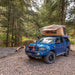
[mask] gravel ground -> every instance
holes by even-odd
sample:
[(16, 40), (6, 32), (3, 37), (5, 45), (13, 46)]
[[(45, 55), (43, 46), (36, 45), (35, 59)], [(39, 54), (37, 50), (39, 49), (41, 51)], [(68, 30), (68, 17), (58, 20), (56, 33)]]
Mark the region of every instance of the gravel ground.
[(73, 46), (72, 47), (73, 51), (70, 51), (70, 56), (69, 57), (61, 56), (56, 57), (56, 62), (52, 64), (46, 64), (40, 59), (34, 60), (30, 60), (26, 55), (23, 48), (22, 50), (21, 48), (21, 52), (20, 50), (19, 52), (12, 55), (10, 55), (4, 58), (0, 59), (0, 75), (75, 75), (75, 45)]
[(15, 47), (11, 48), (13, 47), (8, 47), (10, 48), (0, 48), (0, 58), (2, 58), (7, 57), (7, 56), (15, 53), (17, 48)]

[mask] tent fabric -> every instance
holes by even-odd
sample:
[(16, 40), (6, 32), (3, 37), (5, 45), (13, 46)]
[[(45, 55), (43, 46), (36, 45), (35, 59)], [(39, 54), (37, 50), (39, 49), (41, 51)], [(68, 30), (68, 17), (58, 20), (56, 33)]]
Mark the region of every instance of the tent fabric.
[(56, 24), (48, 26), (47, 26), (40, 28), (40, 31), (42, 35), (48, 36), (52, 35), (51, 36), (55, 35), (53, 36), (57, 35), (55, 36), (62, 35), (66, 35), (64, 29), (65, 31), (66, 26), (65, 28), (65, 25), (54, 25)]

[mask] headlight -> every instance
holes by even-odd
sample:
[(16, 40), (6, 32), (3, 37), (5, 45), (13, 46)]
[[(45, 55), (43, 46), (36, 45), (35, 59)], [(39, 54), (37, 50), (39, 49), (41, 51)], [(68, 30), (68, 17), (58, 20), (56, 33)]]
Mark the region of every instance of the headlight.
[(39, 48), (38, 51), (42, 50), (46, 50), (46, 48)]

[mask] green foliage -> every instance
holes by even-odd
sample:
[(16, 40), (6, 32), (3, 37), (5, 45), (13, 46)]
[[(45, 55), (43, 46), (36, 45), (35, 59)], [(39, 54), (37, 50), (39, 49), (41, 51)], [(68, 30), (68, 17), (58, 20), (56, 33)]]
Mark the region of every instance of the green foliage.
[(24, 44), (25, 46), (31, 44), (29, 43), (34, 43), (34, 41), (32, 40), (27, 40), (23, 42), (23, 46)]
[(60, 17), (61, 13), (60, 4), (59, 6), (60, 2), (60, 1), (55, 0), (57, 1), (51, 0), (49, 1), (47, 2), (49, 3), (45, 3), (40, 10), (40, 14), (39, 15), (41, 19), (41, 23), (43, 27), (43, 25), (46, 26), (44, 25), (56, 24), (60, 24), (61, 22), (61, 15)]
[[(65, 5), (68, 6), (71, 4), (69, 2), (65, 0), (44, 0), (44, 2), (40, 8), (39, 5), (38, 5), (36, 0), (0, 0), (0, 40), (4, 42), (5, 43), (1, 46), (5, 46), (5, 44), (8, 46), (20, 46), (18, 45), (23, 43), (22, 42), (31, 38), (34, 39), (36, 39), (37, 34), (38, 36), (42, 36), (41, 35), (39, 31), (39, 27), (40, 29), (41, 27), (53, 24), (61, 24), (62, 14), (62, 8), (61, 10), (62, 3), (63, 1), (67, 4)], [(67, 27), (67, 31), (68, 35), (74, 38), (75, 36), (74, 37), (75, 33), (75, 18), (71, 19), (69, 21), (65, 21), (66, 27)], [(72, 18), (72, 14), (73, 16), (75, 13), (75, 8), (74, 6), (72, 11), (71, 9), (69, 12), (70, 13), (70, 17), (68, 18)], [(35, 13), (32, 9), (33, 5), (34, 7), (37, 11)], [(64, 15), (66, 16), (67, 14), (67, 12), (65, 11)], [(64, 8), (66, 9), (66, 7)]]
[(0, 47), (5, 47), (5, 44), (1, 44)]
[(6, 35), (2, 33), (0, 33), (0, 41), (5, 40), (6, 39)]
[[(21, 0), (6, 0), (8, 1), (4, 0), (0, 0), (1, 5), (2, 9), (1, 8), (2, 12), (1, 10), (1, 16), (2, 16), (0, 24), (2, 28), (6, 28), (6, 32), (5, 30), (6, 36), (6, 40), (5, 38), (6, 42), (6, 45), (9, 46), (10, 42), (9, 42), (11, 39), (11, 45), (13, 46), (14, 45), (18, 45), (22, 40), (22, 36), (24, 33), (24, 29), (25, 31), (24, 27), (25, 29), (24, 25), (25, 27), (24, 22), (27, 22), (24, 20), (28, 17), (25, 16), (26, 10), (29, 6), (30, 6), (28, 2), (30, 1), (28, 0), (27, 1)], [(2, 11), (5, 9), (6, 9), (6, 11)], [(11, 33), (11, 37), (10, 39), (10, 35)]]
[(75, 41), (71, 41), (70, 40), (71, 44), (75, 44)]

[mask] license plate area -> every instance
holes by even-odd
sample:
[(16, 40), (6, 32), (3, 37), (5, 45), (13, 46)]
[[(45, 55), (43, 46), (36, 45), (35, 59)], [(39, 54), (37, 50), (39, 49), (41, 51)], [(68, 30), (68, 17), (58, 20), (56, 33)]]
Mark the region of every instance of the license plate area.
[(31, 56), (32, 54), (33, 53), (29, 53), (27, 54)]

